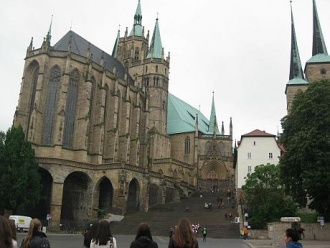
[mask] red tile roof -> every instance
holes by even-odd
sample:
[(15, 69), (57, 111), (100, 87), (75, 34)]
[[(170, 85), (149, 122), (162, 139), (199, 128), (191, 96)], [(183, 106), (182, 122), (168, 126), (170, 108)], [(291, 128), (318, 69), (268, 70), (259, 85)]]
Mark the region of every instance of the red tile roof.
[(267, 133), (264, 131), (262, 131), (258, 129), (255, 130), (246, 134), (244, 134), (240, 137), (276, 137), (276, 135)]

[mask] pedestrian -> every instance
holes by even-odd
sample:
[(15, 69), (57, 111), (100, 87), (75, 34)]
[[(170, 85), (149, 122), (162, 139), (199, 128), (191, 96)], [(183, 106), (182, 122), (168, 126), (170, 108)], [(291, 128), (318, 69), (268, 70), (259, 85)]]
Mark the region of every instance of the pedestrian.
[(208, 230), (204, 227), (202, 231), (203, 241), (206, 241), (207, 231)]
[(13, 243), (13, 247), (16, 248), (17, 248), (17, 232), (15, 222), (13, 219), (8, 219), (11, 230), (12, 239)]
[(151, 233), (150, 226), (146, 223), (141, 223), (138, 227), (136, 236), (134, 241), (131, 243), (130, 248), (146, 248), (144, 247), (153, 248), (158, 248), (158, 244), (154, 241), (153, 241)]
[(245, 241), (248, 237), (248, 230), (247, 226), (244, 226), (243, 229), (243, 238)]
[(99, 222), (98, 221), (96, 222), (89, 226), (89, 227), (86, 231), (85, 229), (84, 238), (84, 245), (86, 248), (90, 248), (91, 243), (92, 239), (96, 237), (96, 233)]
[(117, 248), (116, 240), (111, 234), (110, 227), (110, 223), (106, 220), (101, 220), (98, 225), (95, 236), (92, 240), (91, 243), (90, 248)]
[(174, 234), (169, 243), (168, 248), (198, 248), (198, 242), (195, 236), (192, 231), (191, 224), (188, 219), (184, 218), (180, 219)]
[(286, 228), (285, 234), (283, 240), (286, 246), (284, 247), (289, 248), (303, 248), (303, 246), (302, 244), (298, 242), (299, 238), (299, 234), (298, 234), (297, 230), (295, 230), (291, 228), (287, 229)]
[(172, 235), (173, 237), (174, 232), (174, 228), (171, 227), (169, 231), (169, 237), (171, 240)]
[(10, 225), (8, 219), (2, 216), (0, 216), (0, 248), (14, 248), (13, 242)]
[(35, 218), (30, 221), (30, 224), (28, 232), (22, 242), (20, 246), (20, 248), (39, 248), (41, 247), (50, 248), (50, 244), (48, 239), (47, 238), (46, 234), (41, 231), (42, 226), (40, 220), (36, 218)]

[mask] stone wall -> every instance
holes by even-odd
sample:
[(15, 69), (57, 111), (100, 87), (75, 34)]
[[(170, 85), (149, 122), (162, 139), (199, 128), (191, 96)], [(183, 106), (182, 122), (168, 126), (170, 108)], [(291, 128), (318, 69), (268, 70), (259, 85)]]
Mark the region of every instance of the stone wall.
[[(249, 230), (249, 238), (254, 239), (271, 239), (275, 241), (273, 242), (278, 242), (282, 240), (286, 229), (291, 227), (291, 223), (269, 223), (268, 226), (267, 230)], [(301, 223), (301, 226), (304, 230), (304, 236), (306, 237), (302, 238), (308, 240), (313, 240), (330, 241), (330, 234), (329, 236), (330, 224), (326, 222), (322, 229), (319, 223)]]

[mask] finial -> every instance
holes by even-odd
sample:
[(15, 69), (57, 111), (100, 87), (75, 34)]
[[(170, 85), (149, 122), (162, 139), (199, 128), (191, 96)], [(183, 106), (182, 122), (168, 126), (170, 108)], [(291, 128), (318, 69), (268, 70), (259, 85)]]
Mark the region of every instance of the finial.
[(72, 26), (73, 20), (71, 18), (70, 31), (72, 30)]

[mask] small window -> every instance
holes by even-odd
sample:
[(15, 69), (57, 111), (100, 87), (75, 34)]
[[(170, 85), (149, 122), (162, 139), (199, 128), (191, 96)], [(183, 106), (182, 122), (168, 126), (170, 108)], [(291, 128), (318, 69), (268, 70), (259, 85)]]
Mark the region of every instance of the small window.
[(269, 159), (272, 159), (273, 157), (273, 153), (269, 153)]
[(253, 143), (254, 147), (256, 144), (255, 140)]
[(188, 137), (186, 137), (185, 142), (185, 153), (186, 155), (190, 154), (190, 138)]
[(250, 166), (248, 166), (248, 173), (251, 173), (252, 169), (252, 167)]
[(321, 68), (323, 69), (320, 69), (320, 73), (323, 74), (323, 75), (327, 73), (326, 69), (325, 68)]
[(158, 65), (156, 65), (156, 72), (158, 72)]
[(147, 74), (148, 70), (148, 66), (145, 67), (145, 71)]
[(248, 159), (251, 159), (252, 157), (251, 152), (249, 152), (248, 155)]

